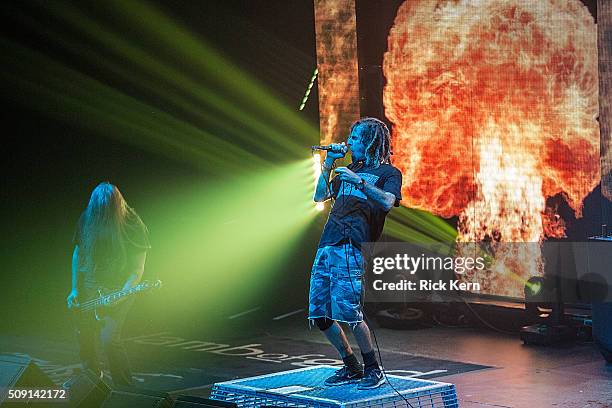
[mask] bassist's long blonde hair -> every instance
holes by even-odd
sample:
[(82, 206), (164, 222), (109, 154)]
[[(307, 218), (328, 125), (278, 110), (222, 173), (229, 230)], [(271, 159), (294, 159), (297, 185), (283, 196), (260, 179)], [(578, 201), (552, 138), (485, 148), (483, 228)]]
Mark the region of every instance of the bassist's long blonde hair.
[(84, 213), (84, 219), (82, 224), (81, 237), (82, 250), (78, 251), (84, 266), (94, 268), (102, 266), (121, 269), (125, 266), (126, 258), (126, 244), (129, 240), (129, 229), (138, 224), (143, 225), (138, 215), (127, 203), (117, 187), (107, 182), (102, 182), (93, 190), (87, 207)]

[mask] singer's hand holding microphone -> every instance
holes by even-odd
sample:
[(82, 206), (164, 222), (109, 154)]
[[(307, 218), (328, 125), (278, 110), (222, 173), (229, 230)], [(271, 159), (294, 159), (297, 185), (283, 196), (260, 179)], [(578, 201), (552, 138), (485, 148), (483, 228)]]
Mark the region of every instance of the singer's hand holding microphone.
[(331, 167), (336, 159), (343, 158), (346, 154), (348, 152), (348, 148), (344, 142), (340, 143), (333, 143), (328, 145), (318, 146), (313, 146), (312, 149), (315, 150), (323, 150), (327, 151), (325, 162), (325, 167)]

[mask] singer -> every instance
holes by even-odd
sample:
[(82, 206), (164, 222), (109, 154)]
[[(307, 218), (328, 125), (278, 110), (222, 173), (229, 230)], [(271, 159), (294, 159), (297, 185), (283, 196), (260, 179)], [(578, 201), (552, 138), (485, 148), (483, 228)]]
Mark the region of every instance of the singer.
[[(338, 351), (345, 365), (324, 382), (329, 386), (340, 385), (359, 381), (358, 389), (373, 389), (385, 383), (385, 378), (378, 363), (373, 346), (369, 328), (363, 319), (362, 296), (363, 261), (360, 249), (361, 243), (376, 241), (380, 237), (386, 216), (393, 206), (398, 206), (401, 199), (402, 176), (400, 171), (390, 164), (390, 135), (387, 126), (380, 120), (368, 117), (356, 121), (351, 127), (347, 144), (333, 144), (329, 146), (313, 199), (318, 202), (335, 199), (322, 234), (311, 272), (309, 298), (309, 317), (325, 335), (330, 342)], [(359, 346), (364, 364), (363, 368), (350, 346), (344, 331), (338, 322), (348, 323)], [(352, 163), (346, 167), (335, 168), (335, 177), (329, 182), (330, 175), (336, 159), (344, 157), (347, 152), (346, 146), (350, 150)]]

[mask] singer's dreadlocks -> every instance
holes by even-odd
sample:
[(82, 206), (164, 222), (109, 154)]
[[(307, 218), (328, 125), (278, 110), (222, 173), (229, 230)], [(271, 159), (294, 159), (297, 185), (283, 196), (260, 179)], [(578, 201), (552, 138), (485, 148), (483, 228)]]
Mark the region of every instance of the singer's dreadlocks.
[(358, 126), (362, 128), (361, 135), (363, 144), (366, 146), (365, 153), (365, 166), (378, 168), (380, 164), (388, 164), (390, 159), (391, 152), (390, 147), (390, 133), (386, 124), (378, 119), (370, 117), (366, 117), (358, 120), (351, 125), (351, 132)]

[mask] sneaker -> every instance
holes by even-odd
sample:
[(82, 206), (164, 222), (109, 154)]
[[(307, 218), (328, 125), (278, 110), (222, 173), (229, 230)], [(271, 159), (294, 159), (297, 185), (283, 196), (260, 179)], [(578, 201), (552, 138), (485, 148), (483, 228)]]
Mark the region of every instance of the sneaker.
[(378, 387), (383, 384), (386, 380), (384, 375), (380, 369), (380, 368), (376, 367), (376, 368), (369, 369), (365, 371), (365, 374), (358, 384), (358, 389), (373, 389)]
[(326, 379), (324, 383), (327, 386), (336, 386), (356, 382), (363, 377), (363, 371), (353, 372), (346, 366), (344, 366), (335, 372), (335, 374)]

